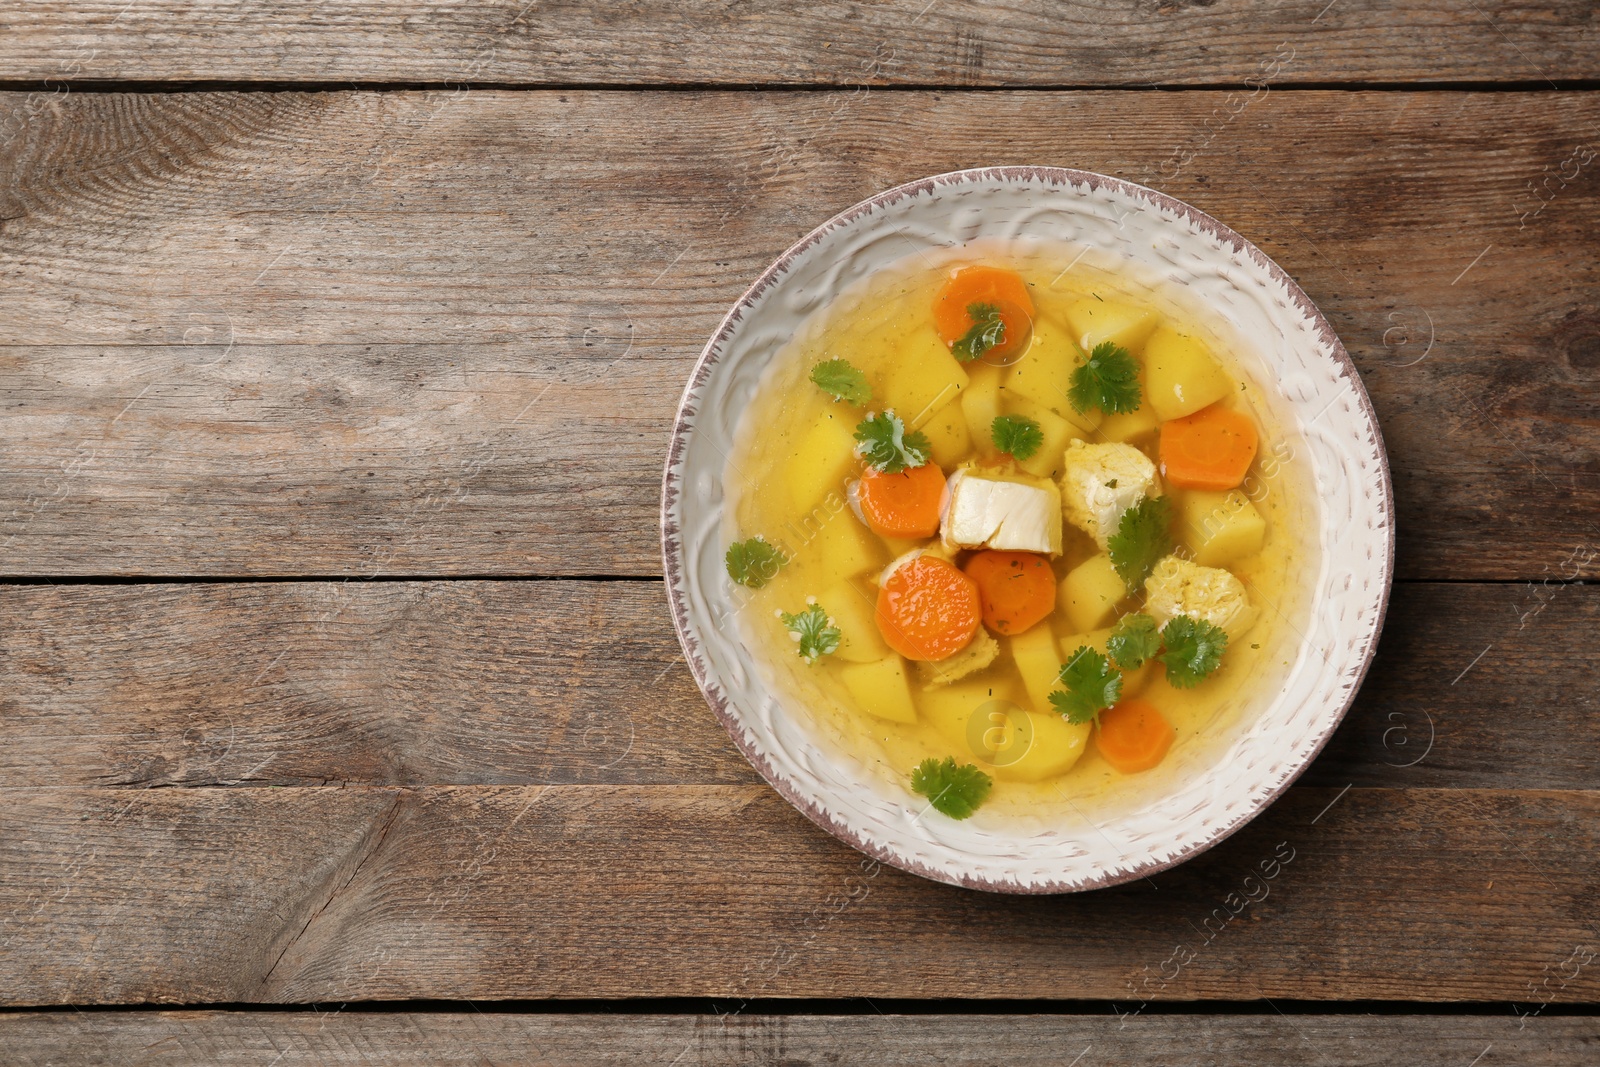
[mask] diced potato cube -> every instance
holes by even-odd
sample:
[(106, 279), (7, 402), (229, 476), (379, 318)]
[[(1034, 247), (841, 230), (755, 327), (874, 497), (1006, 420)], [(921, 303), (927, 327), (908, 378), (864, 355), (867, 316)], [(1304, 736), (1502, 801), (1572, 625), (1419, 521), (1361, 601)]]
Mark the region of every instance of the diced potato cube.
[[(1100, 422), (1099, 437), (1106, 442), (1125, 443), (1139, 442), (1154, 435), (1159, 425), (1159, 419), (1150, 403), (1146, 400), (1134, 412), (1108, 415)], [(1143, 395), (1148, 396), (1148, 391), (1144, 390)]]
[(1005, 372), (1001, 395), (1008, 406), (1022, 400), (1051, 411), (1084, 432), (1092, 430), (1099, 424), (1101, 413), (1097, 407), (1081, 414), (1070, 404), (1069, 393), (1073, 372), (1084, 358), (1066, 331), (1047, 315), (1036, 317), (1032, 338), (1027, 352)]
[(875, 619), (875, 593), (859, 581), (846, 579), (835, 583), (824, 590), (817, 599), (841, 633), (841, 642), (834, 655), (847, 662), (864, 663), (883, 659), (891, 653), (879, 632)]
[(1225, 491), (1187, 490), (1178, 497), (1176, 532), (1191, 550), (1195, 562), (1207, 567), (1219, 567), (1259, 552), (1264, 544), (1266, 529), (1265, 519), (1245, 494), (1237, 490)]
[(1058, 681), (1061, 660), (1054, 634), (1048, 622), (1043, 622), (1022, 633), (1008, 639), (1014, 662), (1023, 681), (1029, 700), (1035, 709), (1046, 710), (1050, 709), (1049, 694), (1059, 687)]
[(1091, 557), (1071, 570), (1060, 582), (1058, 590), (1058, 606), (1075, 632), (1084, 633), (1106, 626), (1113, 616), (1116, 607), (1127, 595), (1126, 587), (1107, 554), (1102, 553)]
[(981, 453), (994, 454), (991, 432), (993, 420), (1001, 414), (1000, 393), (1001, 369), (979, 362), (970, 365), (969, 385), (960, 395), (960, 404), (972, 442)]
[(1158, 662), (1153, 659), (1147, 661), (1138, 668), (1132, 671), (1122, 671), (1123, 681), (1122, 698), (1126, 699), (1139, 695), (1154, 676)]
[(930, 323), (908, 336), (892, 364), (882, 387), (883, 402), (912, 428), (921, 428), (937, 411), (956, 399), (969, 385), (969, 375), (941, 340)]
[(924, 542), (919, 539), (881, 537), (882, 542), (887, 549), (888, 559), (896, 560), (905, 555), (921, 548)]
[(831, 491), (844, 498), (846, 480), (860, 464), (855, 454), (854, 421), (842, 405), (836, 410), (829, 410), (801, 437), (783, 468), (783, 478), (793, 509), (802, 511), (809, 510)]
[(1092, 728), (1090, 723), (1071, 725), (1058, 713), (1051, 710), (1021, 711), (1027, 722), (1025, 732), (1027, 747), (1019, 757), (1010, 758), (1011, 749), (998, 751), (995, 760), (995, 776), (1005, 780), (1033, 782), (1063, 774), (1075, 764), (1085, 750)]
[(943, 468), (952, 468), (969, 455), (972, 448), (972, 441), (967, 422), (960, 401), (953, 401), (946, 404), (921, 425), (921, 429), (928, 437), (931, 444), (933, 461)]
[(858, 291), (842, 297), (829, 308), (830, 314), (837, 316), (836, 321), (850, 323), (848, 333), (841, 341), (839, 356), (847, 359), (870, 374), (876, 363), (891, 357), (893, 348), (906, 334), (906, 322), (903, 307), (894, 301), (886, 301)]
[(1052, 478), (1060, 472), (1067, 443), (1072, 440), (1083, 440), (1083, 431), (1051, 410), (1027, 400), (1017, 399), (1008, 402), (1008, 413), (1029, 418), (1039, 424), (1044, 443), (1029, 459), (1017, 462), (1020, 469), (1037, 477)]
[[(1076, 653), (1079, 648), (1088, 647), (1103, 655), (1109, 656), (1108, 641), (1115, 627), (1105, 627), (1088, 632), (1064, 637), (1059, 644), (1064, 662)], [(1141, 692), (1153, 676), (1157, 661), (1149, 660), (1133, 671), (1121, 671), (1123, 678), (1122, 698), (1127, 699)]]
[(887, 561), (887, 557), (870, 531), (858, 522), (847, 508), (831, 518), (823, 528), (816, 540), (819, 560), (826, 573), (843, 576), (853, 576), (879, 570)]
[(993, 766), (997, 774), (1001, 769), (1025, 761), (1028, 754), (1033, 749), (1038, 719), (1026, 708), (1010, 700), (988, 704), (983, 710), (980, 720), (983, 730), (975, 738), (987, 754), (984, 758)]
[(849, 577), (880, 569), (889, 559), (882, 542), (859, 522), (846, 505), (831, 513), (821, 506), (782, 531), (786, 546), (807, 575), (830, 578)]
[(1064, 663), (1081, 647), (1089, 647), (1104, 654), (1107, 649), (1107, 642), (1112, 632), (1112, 627), (1104, 627), (1068, 635), (1060, 639), (1059, 646)]
[(1065, 315), (1072, 332), (1072, 339), (1087, 354), (1100, 344), (1109, 341), (1135, 353), (1155, 329), (1159, 320), (1153, 312), (1132, 305), (1090, 297), (1076, 302), (1066, 308)]
[(1010, 748), (998, 749), (991, 760), (995, 765), (997, 778), (1020, 781), (1037, 781), (1063, 773), (1075, 763), (1084, 750), (1091, 730), (1090, 724), (1072, 725), (1067, 723), (1049, 702), (1049, 694), (1059, 688), (1060, 654), (1053, 634), (1047, 622), (1009, 639), (1013, 658), (1023, 679), (1031, 709), (1013, 713), (1017, 737)]
[(1166, 326), (1153, 333), (1146, 345), (1144, 357), (1147, 388), (1147, 403), (1162, 421), (1183, 417), (1228, 396), (1234, 387), (1202, 341)]
[(924, 690), (917, 695), (916, 700), (922, 716), (934, 726), (951, 746), (958, 763), (974, 758), (991, 761), (997, 751), (1006, 751), (1014, 740), (1017, 719), (1015, 693), (1010, 687), (989, 682), (961, 682), (954, 685)]
[(874, 662), (847, 665), (840, 668), (839, 677), (860, 708), (877, 717), (896, 722), (911, 724), (917, 722), (917, 714), (902, 660), (897, 654)]

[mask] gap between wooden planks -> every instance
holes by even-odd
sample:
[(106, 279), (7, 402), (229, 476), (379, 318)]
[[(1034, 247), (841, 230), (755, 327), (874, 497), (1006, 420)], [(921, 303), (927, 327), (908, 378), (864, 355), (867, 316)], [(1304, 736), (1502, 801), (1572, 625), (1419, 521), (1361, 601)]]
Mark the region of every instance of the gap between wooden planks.
[(1403, 577), (1547, 580), (1592, 557), (1600, 529), (1599, 316), (1596, 234), (1594, 167), (1573, 157), (1600, 120), (1600, 100), (1577, 93), (635, 93), (529, 92), (104, 94), (0, 97), (16, 132), (0, 156), (0, 448), (0, 547), (12, 575), (658, 575), (656, 519), (660, 469), (673, 410), (695, 355), (725, 309), (777, 252), (835, 211), (897, 181), (970, 165), (1027, 162), (1085, 167), (1155, 184), (1216, 214), (1274, 255), (1323, 307), (1355, 356), (1377, 407), (1394, 468)]
[(760, 84), (1069, 85), (1240, 83), (1245, 81), (1538, 82), (1600, 77), (1600, 33), (1585, 0), (1530, 0), (1510, 8), (1464, 0), (1441, 0), (1424, 8), (1388, 0), (1295, 0), (1247, 10), (1167, 0), (1063, 5), (1031, 0), (995, 6), (975, 0), (895, 0), (883, 3), (847, 2), (816, 6), (643, 2), (606, 6), (536, 4), (522, 0), (424, 0), (401, 9), (377, 0), (331, 0), (305, 16), (264, 3), (95, 0), (70, 7), (11, 5), (0, 42), (0, 66), (12, 79), (95, 80), (380, 82), (645, 84), (722, 83)]
[(258, 1065), (275, 1056), (274, 1067), (332, 1067), (379, 1062), (395, 1067), (503, 1064), (584, 1067), (670, 1062), (675, 1054), (685, 1063), (871, 1064), (880, 1067), (924, 1067), (935, 1053), (941, 1065), (1063, 1067), (1075, 1056), (1096, 1067), (1200, 1067), (1223, 1063), (1315, 1063), (1357, 1067), (1463, 1067), (1492, 1049), (1492, 1062), (1514, 1062), (1530, 1067), (1567, 1067), (1576, 1048), (1600, 1044), (1600, 1019), (1556, 1016), (1362, 1015), (1275, 1014), (1091, 1015), (902, 1015), (893, 1004), (881, 1004), (882, 1015), (617, 1015), (403, 1012), (332, 1008), (301, 1014), (211, 1011), (28, 1013), (0, 1016), (0, 1039), (24, 1067), (61, 1062), (110, 1067), (136, 1062), (153, 1067)]

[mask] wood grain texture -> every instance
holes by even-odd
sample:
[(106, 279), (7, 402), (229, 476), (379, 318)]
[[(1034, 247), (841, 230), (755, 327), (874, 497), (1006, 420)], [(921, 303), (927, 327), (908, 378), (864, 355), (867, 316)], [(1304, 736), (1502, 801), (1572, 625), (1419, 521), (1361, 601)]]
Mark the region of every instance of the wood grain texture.
[(1600, 122), (1600, 98), (1579, 94), (1343, 93), (600, 93), (596, 92), (69, 95), (36, 108), (25, 93), (2, 98), (21, 130), (0, 158), (0, 542), (11, 574), (659, 574), (655, 508), (670, 417), (694, 357), (726, 307), (779, 251), (832, 212), (902, 179), (998, 161), (1075, 165), (1154, 183), (1233, 224), (1281, 262), (1326, 310), (1365, 373), (1388, 441), (1398, 494), (1403, 576), (1543, 579), (1592, 554), (1599, 522), (1600, 263), (1574, 252), (1600, 240), (1593, 165), (1580, 154)]
[(675, 1054), (683, 1064), (782, 1064), (788, 1067), (1009, 1064), (1015, 1067), (1059, 1067), (1084, 1050), (1093, 1049), (1083, 1062), (1103, 1067), (1207, 1067), (1221, 1063), (1339, 1067), (1462, 1067), (1490, 1047), (1493, 1062), (1552, 1067), (1593, 1060), (1600, 1048), (1600, 1022), (1591, 1017), (1390, 1015), (1144, 1015), (1124, 1020), (1115, 1015), (906, 1015), (885, 1004), (883, 1015), (638, 1015), (377, 1012), (335, 1009), (301, 1014), (202, 1011), (22, 1013), (0, 1016), (0, 1037), (18, 1067), (73, 1063), (81, 1067), (243, 1067), (271, 1062), (277, 1067), (327, 1067), (379, 1063), (397, 1067), (483, 1067), (593, 1067), (668, 1063)]
[(116, 983), (132, 990), (145, 982), (186, 984), (191, 965), (201, 960), (225, 961), (240, 986), (265, 979), (284, 950), (317, 914), (328, 897), (348, 885), (398, 809), (395, 792), (324, 789), (287, 795), (239, 790), (212, 791), (219, 801), (186, 811), (157, 792), (100, 791), (106, 802), (76, 803), (70, 794), (45, 790), (24, 797), (8, 792), (0, 812), (0, 855), (8, 872), (0, 936), (15, 999), (43, 994), (56, 1003), (99, 1002), (106, 967), (127, 971)]
[(681, 659), (660, 582), (321, 583), (29, 588), (0, 590), (0, 612), (13, 621), (0, 635), (0, 786), (53, 785), (155, 786), (361, 784), (752, 783), (760, 781), (711, 714)]
[[(0, 787), (320, 785), (754, 784), (759, 780), (706, 707), (682, 661), (659, 583), (543, 581), (217, 584), (0, 588)], [(1442, 584), (1398, 587), (1375, 664), (1351, 712), (1304, 780), (1323, 786), (1592, 789), (1600, 731), (1589, 646), (1600, 611), (1600, 590), (1588, 585), (1530, 586)]]
[(205, 2), (94, 0), (64, 8), (13, 1), (0, 10), (0, 62), (13, 78), (70, 81), (116, 79), (301, 81), (673, 84), (692, 83), (1063, 85), (1236, 83), (1262, 74), (1261, 60), (1280, 51), (1294, 58), (1286, 77), (1295, 81), (1495, 81), (1595, 77), (1600, 36), (1592, 8), (1579, 0), (1522, 0), (1513, 4), (1446, 0), (1421, 8), (1391, 0), (1304, 0), (1265, 7), (1236, 2), (1078, 0), (1066, 6), (1031, 0), (1000, 6), (969, 0), (897, 0), (880, 4), (839, 0), (802, 8), (769, 2), (732, 5), (634, 0), (622, 4), (527, 3), (522, 0), (429, 0), (399, 8), (373, 0), (342, 0), (310, 6), (243, 0)]
[(1007, 898), (944, 887), (876, 865), (816, 829), (765, 786), (552, 786), (531, 787), (35, 790), (0, 794), (0, 938), (9, 962), (0, 972), (0, 1002), (11, 1004), (266, 1001), (327, 1004), (369, 999), (677, 996), (1083, 998), (1116, 1000), (1126, 1012), (1149, 1000), (1286, 998), (1514, 1001), (1533, 1006), (1595, 998), (1596, 898), (1600, 794), (1589, 792), (1292, 789), (1264, 815), (1211, 851), (1149, 881), (1073, 897)]

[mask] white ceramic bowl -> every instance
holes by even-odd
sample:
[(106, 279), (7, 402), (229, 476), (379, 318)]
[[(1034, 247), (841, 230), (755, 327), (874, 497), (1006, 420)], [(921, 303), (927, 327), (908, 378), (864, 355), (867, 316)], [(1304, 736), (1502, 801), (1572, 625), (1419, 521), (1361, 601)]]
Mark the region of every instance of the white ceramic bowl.
[[(1213, 218), (1160, 192), (1103, 175), (1057, 168), (1007, 167), (947, 173), (891, 189), (832, 218), (783, 254), (734, 305), (708, 343), (688, 383), (674, 428), (664, 480), (662, 524), (668, 595), (686, 660), (712, 708), (751, 763), (778, 792), (827, 832), (881, 861), (932, 879), (984, 890), (1024, 893), (1068, 892), (1118, 884), (1169, 867), (1220, 841), (1270, 804), (1318, 753), (1346, 712), (1370, 662), (1382, 626), (1392, 569), (1394, 539), (1391, 485), (1379, 428), (1355, 367), (1324, 317), (1295, 283), (1258, 248)], [(1156, 278), (1186, 296), (1235, 338), (1234, 362), (1266, 398), (1269, 414), (1303, 449), (1314, 531), (1304, 571), (1299, 647), (1275, 691), (1264, 692), (1236, 731), (1177, 766), (1168, 789), (1122, 811), (1093, 810), (1063, 826), (1025, 828), (929, 817), (903, 784), (870, 774), (820, 732), (801, 696), (785, 691), (729, 620), (736, 610), (722, 558), (729, 536), (723, 475), (740, 416), (767, 366), (788, 339), (853, 283), (919, 250), (942, 250), (977, 240), (1048, 241), (1109, 272)]]

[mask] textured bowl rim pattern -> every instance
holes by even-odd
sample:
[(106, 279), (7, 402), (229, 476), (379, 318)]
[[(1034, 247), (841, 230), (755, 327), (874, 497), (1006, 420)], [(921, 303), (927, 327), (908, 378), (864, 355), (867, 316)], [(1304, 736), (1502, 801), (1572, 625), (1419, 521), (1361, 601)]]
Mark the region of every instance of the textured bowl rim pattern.
[[(1394, 571), (1395, 525), (1393, 489), (1386, 448), (1374, 408), (1356, 366), (1328, 320), (1293, 278), (1252, 242), (1207, 213), (1156, 189), (1096, 172), (1049, 166), (1001, 166), (948, 172), (900, 184), (853, 205), (824, 222), (783, 252), (747, 289), (724, 316), (697, 360), (676, 411), (664, 473), (660, 515), (665, 584), (673, 621), (687, 664), (708, 704), (744, 756), (771, 787), (811, 821), (842, 842), (880, 862), (936, 882), (983, 891), (1024, 895), (1044, 895), (1080, 892), (1123, 884), (1174, 867), (1219, 844), (1270, 807), (1319, 755), (1352, 706), (1374, 658), (1386, 618)], [(683, 541), (672, 511), (683, 490), (678, 473), (698, 411), (696, 402), (722, 356), (722, 348), (766, 291), (780, 281), (797, 258), (828, 235), (881, 208), (950, 186), (996, 180), (1006, 183), (1041, 183), (1111, 189), (1179, 217), (1234, 250), (1235, 256), (1251, 260), (1283, 288), (1329, 350), (1372, 432), (1387, 532), (1374, 624), (1359, 664), (1352, 669), (1344, 698), (1298, 764), (1278, 783), (1230, 823), (1168, 857), (1133, 859), (1125, 867), (1068, 883), (987, 877), (927, 866), (847, 824), (780, 775), (743, 727), (743, 722), (702, 652), (681, 592)]]

